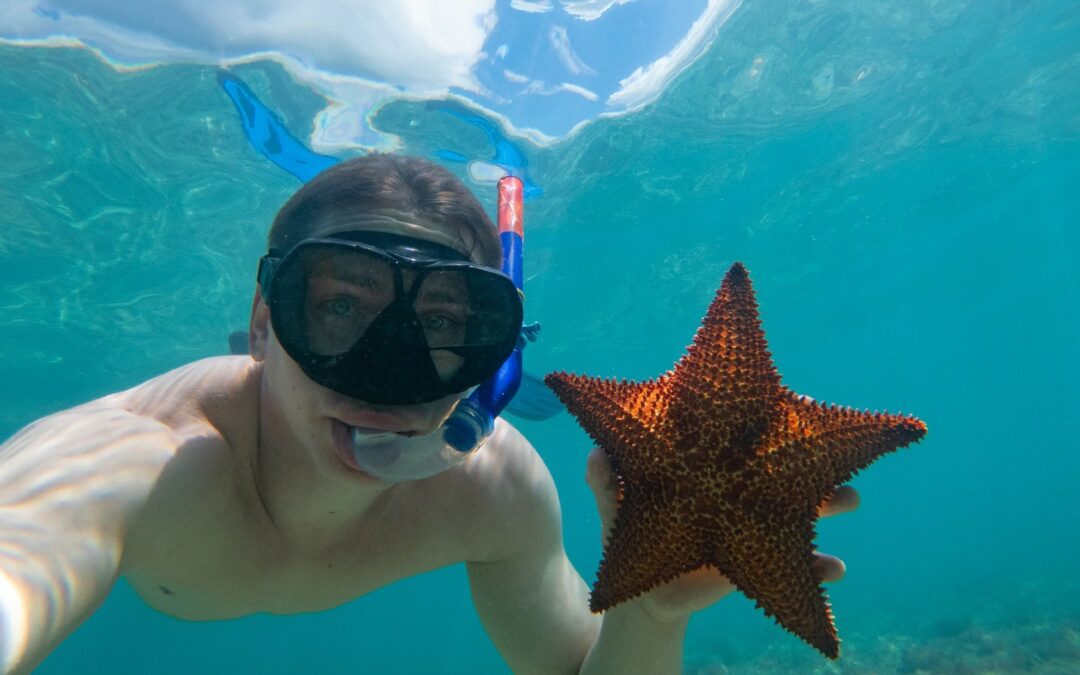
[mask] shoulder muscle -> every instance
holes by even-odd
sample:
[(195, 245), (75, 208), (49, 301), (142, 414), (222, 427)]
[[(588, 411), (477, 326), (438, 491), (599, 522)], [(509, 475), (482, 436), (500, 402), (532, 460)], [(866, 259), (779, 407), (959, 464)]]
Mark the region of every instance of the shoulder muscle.
[(527, 547), (555, 550), (561, 548), (561, 512), (555, 485), (547, 466), (529, 441), (514, 427), (504, 420), (498, 418), (494, 434), (482, 450), (478, 469), (480, 474), (483, 516), (487, 526), (483, 561), (512, 556), (518, 548)]

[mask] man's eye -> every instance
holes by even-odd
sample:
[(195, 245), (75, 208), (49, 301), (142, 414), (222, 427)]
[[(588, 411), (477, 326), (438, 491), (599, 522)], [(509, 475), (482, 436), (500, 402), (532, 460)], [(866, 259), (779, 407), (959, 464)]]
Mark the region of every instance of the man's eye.
[(348, 317), (352, 312), (353, 308), (352, 304), (347, 298), (332, 298), (325, 304), (325, 308), (329, 314), (339, 317)]
[(428, 329), (437, 330), (449, 330), (454, 328), (457, 323), (453, 318), (443, 315), (433, 315), (426, 318), (425, 324)]

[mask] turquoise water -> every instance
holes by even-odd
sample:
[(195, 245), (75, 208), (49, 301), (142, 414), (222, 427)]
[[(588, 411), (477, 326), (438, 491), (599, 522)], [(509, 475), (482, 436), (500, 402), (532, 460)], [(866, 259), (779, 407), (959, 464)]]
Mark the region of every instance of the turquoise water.
[[(599, 120), (548, 148), (521, 142), (542, 195), (528, 203), (526, 266), (529, 319), (543, 322), (542, 340), (526, 352), (527, 368), (645, 379), (667, 370), (688, 343), (727, 266), (740, 259), (752, 273), (772, 353), (788, 387), (846, 405), (916, 413), (931, 426), (924, 443), (881, 460), (854, 481), (864, 497), (859, 513), (821, 523), (818, 544), (848, 563), (847, 579), (829, 588), (845, 653), (837, 665), (826, 662), (735, 594), (694, 618), (686, 642), (686, 672), (1074, 672), (1080, 670), (1080, 435), (1075, 408), (1080, 397), (1080, 55), (1080, 14), (1070, 2), (992, 2), (977, 10), (929, 12), (917, 20), (871, 21), (854, 6), (793, 17), (761, 3), (740, 8), (715, 44), (652, 105), (627, 116)], [(130, 385), (195, 358), (225, 353), (227, 333), (244, 326), (267, 223), (298, 183), (252, 150), (211, 67), (173, 65), (120, 73), (82, 49), (0, 47), (0, 437), (44, 414)], [(328, 613), (194, 625), (154, 614), (121, 582), (100, 610), (43, 664), (40, 673), (344, 672), (506, 672), (472, 612), (463, 570), (455, 568), (401, 583)], [(582, 478), (589, 442), (569, 415), (520, 425), (549, 464), (560, 490), (570, 557), (590, 582), (599, 558), (598, 520)], [(400, 138), (405, 152), (433, 158), (441, 148), (482, 154), (485, 141), (478, 129), (419, 102), (397, 101), (379, 110), (371, 124)], [(234, 69), (300, 138), (324, 102), (268, 62)], [(493, 205), (493, 190), (477, 185), (485, 204)], [(749, 75), (759, 55), (767, 55), (760, 75)]]

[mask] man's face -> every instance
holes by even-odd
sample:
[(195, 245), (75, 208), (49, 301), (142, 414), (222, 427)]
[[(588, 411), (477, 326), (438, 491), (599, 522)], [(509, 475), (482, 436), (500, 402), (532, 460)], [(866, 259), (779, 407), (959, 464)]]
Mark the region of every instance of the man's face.
[[(433, 433), (443, 424), (465, 392), (421, 404), (377, 405), (347, 396), (312, 381), (280, 344), (269, 320), (269, 307), (259, 298), (253, 314), (253, 329), (264, 331), (263, 348), (252, 353), (264, 362), (263, 382), (264, 414), (270, 415), (276, 431), (304, 447), (321, 473), (345, 477), (359, 472), (351, 453), (351, 435), (353, 428), (365, 433), (393, 432), (408, 436)], [(318, 315), (307, 317), (312, 326), (320, 326), (319, 340), (333, 340), (335, 335), (356, 335), (355, 327), (346, 323), (370, 321), (393, 299), (393, 279), (383, 278), (385, 270), (365, 269), (362, 262), (353, 262), (348, 274), (313, 275), (308, 288), (310, 309)], [(467, 300), (461, 279), (435, 273), (428, 276), (413, 302), (431, 346), (460, 343), (461, 337), (451, 335), (464, 328), (453, 320)], [(406, 216), (401, 216), (402, 227), (384, 219), (375, 230), (434, 241), (465, 252), (468, 245), (448, 229), (413, 222)], [(363, 214), (339, 217), (334, 222), (321, 224), (310, 232), (308, 237), (327, 237), (342, 231), (356, 231)], [(447, 350), (432, 350), (433, 363), (442, 376), (461, 366), (460, 357)], [(321, 345), (328, 353), (349, 350), (344, 338), (339, 345)], [(416, 281), (408, 270), (403, 280), (407, 287)]]

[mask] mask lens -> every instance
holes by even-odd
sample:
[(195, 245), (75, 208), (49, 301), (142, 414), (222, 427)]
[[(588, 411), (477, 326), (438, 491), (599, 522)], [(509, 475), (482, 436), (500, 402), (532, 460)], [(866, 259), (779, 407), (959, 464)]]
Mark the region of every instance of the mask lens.
[(470, 323), (477, 320), (472, 311), (468, 286), (462, 273), (444, 270), (428, 272), (421, 277), (414, 271), (409, 276), (420, 277), (414, 283), (419, 283), (415, 293), (409, 293), (413, 298), (412, 306), (423, 332), (430, 354), (431, 359), (440, 379), (445, 382), (453, 378), (464, 365), (464, 358), (453, 350), (466, 343), (467, 330)]
[(296, 269), (304, 274), (306, 281), (298, 279), (297, 284), (306, 286), (303, 301), (305, 338), (309, 351), (328, 356), (344, 354), (362, 337), (376, 317), (395, 300), (395, 284), (394, 273), (388, 262), (362, 252), (343, 252), (321, 247), (311, 247), (301, 253)]
[(283, 346), (312, 379), (339, 392), (374, 403), (408, 403), (434, 400), (475, 386), (495, 372), (512, 350), (521, 324), (521, 307), (514, 284), (501, 274), (463, 262), (409, 260), (366, 247), (324, 242), (301, 243), (283, 260), (272, 281), (270, 299), (274, 329)]

